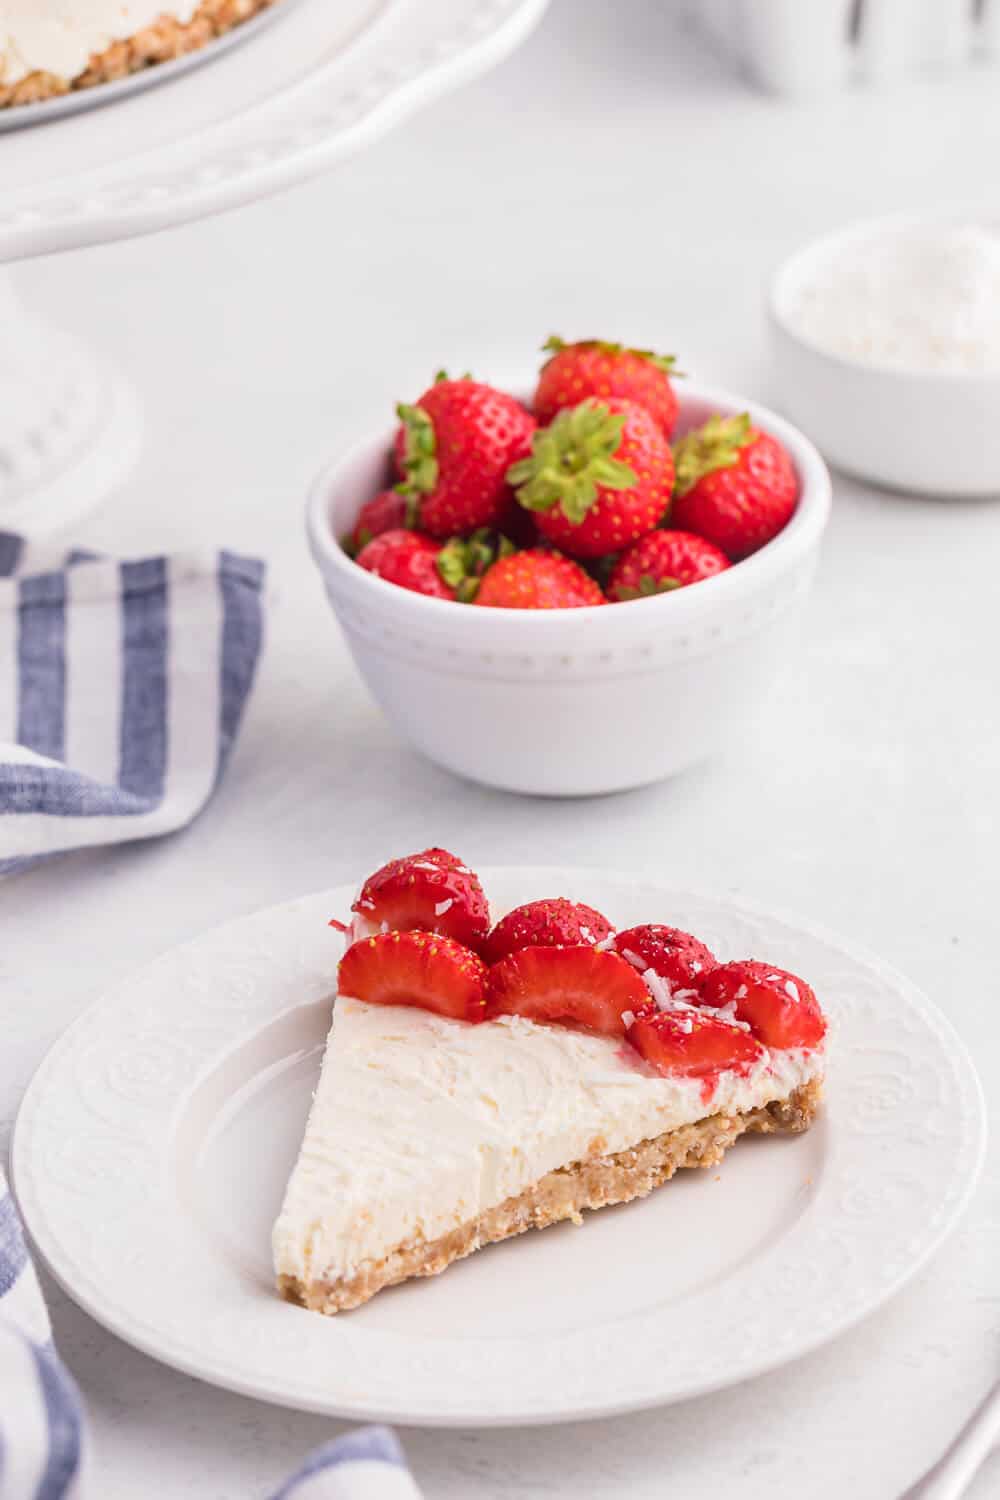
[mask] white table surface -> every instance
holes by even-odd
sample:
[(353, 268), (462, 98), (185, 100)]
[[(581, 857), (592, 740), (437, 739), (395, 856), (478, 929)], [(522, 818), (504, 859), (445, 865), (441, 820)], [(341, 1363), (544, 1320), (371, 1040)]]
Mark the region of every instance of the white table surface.
[[(934, 995), (965, 1036), (994, 1095), (1000, 1059), (996, 962), (1000, 717), (995, 654), (1000, 505), (916, 502), (837, 479), (834, 516), (816, 593), (768, 710), (723, 760), (657, 788), (585, 803), (524, 800), (462, 784), (416, 757), (392, 735), (360, 685), (331, 622), (302, 540), (302, 489), (321, 460), (385, 417), (395, 397), (412, 397), (442, 362), (487, 376), (529, 368), (546, 333), (617, 336), (680, 352), (685, 368), (766, 399), (768, 380), (759, 309), (760, 278), (785, 249), (839, 221), (892, 208), (984, 207), (1000, 122), (995, 73), (800, 108), (748, 93), (679, 25), (677, 4), (557, 0), (539, 32), (499, 71), (436, 106), (333, 177), (240, 213), (168, 235), (17, 268), (16, 284), (31, 300), (108, 349), (137, 380), (152, 428), (136, 481), (73, 539), (125, 552), (217, 541), (270, 557), (277, 596), (266, 662), (227, 782), (195, 828), (151, 845), (67, 859), (0, 888), (0, 1137), (43, 1050), (106, 985), (210, 923), (362, 873), (386, 855), (437, 840), (480, 862), (561, 861), (620, 866), (797, 910), (877, 949)], [(1000, 1293), (1000, 1176), (996, 1151), (971, 1213), (931, 1267), (883, 1312), (829, 1348), (763, 1381), (676, 1408), (584, 1426), (512, 1432), (402, 1433), (429, 1500), (541, 1500), (559, 1496), (763, 1500), (795, 1492), (821, 1500), (892, 1500), (943, 1446), (996, 1373)], [(258, 1405), (191, 1381), (126, 1348), (53, 1292), (55, 1334), (91, 1408), (101, 1500), (180, 1497), (260, 1498), (338, 1423)], [(1000, 1487), (997, 1459), (970, 1493), (982, 1500)]]

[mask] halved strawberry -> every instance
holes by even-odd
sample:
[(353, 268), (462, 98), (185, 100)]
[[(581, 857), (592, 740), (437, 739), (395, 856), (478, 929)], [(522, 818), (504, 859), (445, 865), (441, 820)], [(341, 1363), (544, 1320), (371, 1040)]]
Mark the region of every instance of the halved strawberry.
[(572, 902), (562, 897), (529, 903), (511, 910), (493, 929), (481, 950), (488, 963), (495, 964), (516, 950), (534, 946), (594, 945), (611, 935), (611, 925), (602, 914), (585, 904)]
[(662, 1012), (649, 1005), (638, 1014), (628, 1033), (628, 1039), (646, 1060), (664, 1074), (687, 1077), (704, 1078), (723, 1071), (748, 1072), (757, 1061), (765, 1055), (764, 1048), (745, 1031), (721, 1020), (704, 1016), (694, 1011)]
[(692, 935), (672, 927), (656, 924), (645, 924), (621, 931), (616, 935), (614, 947), (639, 973), (651, 969), (668, 983), (672, 990), (696, 989), (702, 975), (717, 966), (717, 960), (708, 947)]
[(521, 1015), (535, 1021), (582, 1027), (613, 1036), (625, 1036), (626, 1024), (622, 1013), (634, 1012), (648, 1001), (647, 991), (637, 973), (619, 956), (585, 945), (553, 947), (537, 946), (518, 949), (490, 968), (487, 986), (487, 1012), (490, 1017), (505, 1014)]
[(826, 1033), (826, 1022), (814, 992), (809, 985), (792, 974), (765, 963), (751, 960), (732, 962), (714, 968), (699, 984), (699, 1004), (715, 1008), (732, 1007), (735, 1017), (749, 1024), (754, 1035), (768, 1046), (779, 1049), (817, 1046)]
[(377, 927), (386, 924), (389, 930), (422, 930), (440, 933), (468, 946), (477, 947), (488, 934), (490, 923), (488, 903), (477, 876), (456, 857), (443, 849), (432, 848), (404, 858), (391, 861), (368, 878), (351, 910)]
[(485, 1019), (484, 987), (487, 971), (479, 956), (453, 940), (429, 932), (409, 931), (378, 934), (353, 944), (341, 960), (338, 973), (339, 992), (359, 1000), (382, 1005), (413, 1006), (456, 1019), (474, 1022)]

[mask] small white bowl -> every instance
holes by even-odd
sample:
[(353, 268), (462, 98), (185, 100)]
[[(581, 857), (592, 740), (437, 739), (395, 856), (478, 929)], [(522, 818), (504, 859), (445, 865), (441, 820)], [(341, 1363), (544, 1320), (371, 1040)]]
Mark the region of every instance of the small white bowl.
[(390, 430), (369, 438), (319, 473), (307, 502), (307, 529), (312, 552), (351, 652), (372, 694), (401, 734), (428, 757), (463, 777), (502, 789), (541, 795), (588, 795), (627, 789), (662, 779), (741, 739), (751, 712), (780, 661), (797, 606), (810, 585), (830, 507), (830, 477), (814, 446), (795, 428), (767, 410), (727, 394), (684, 382), (680, 431), (715, 413), (749, 412), (754, 423), (781, 439), (793, 458), (801, 484), (800, 504), (785, 530), (761, 551), (718, 576), (671, 593), (621, 604), (549, 611), (509, 610), (439, 601), (392, 585), (355, 565), (336, 540), (351, 530), (360, 504), (389, 481)]
[(842, 471), (892, 489), (946, 498), (980, 497), (1000, 494), (1000, 374), (916, 371), (858, 361), (829, 351), (812, 342), (796, 328), (791, 310), (802, 288), (811, 285), (833, 257), (852, 242), (866, 239), (882, 230), (895, 230), (915, 221), (894, 218), (861, 223), (808, 244), (783, 263), (772, 277), (767, 302), (777, 393), (787, 415), (811, 433), (824, 456)]

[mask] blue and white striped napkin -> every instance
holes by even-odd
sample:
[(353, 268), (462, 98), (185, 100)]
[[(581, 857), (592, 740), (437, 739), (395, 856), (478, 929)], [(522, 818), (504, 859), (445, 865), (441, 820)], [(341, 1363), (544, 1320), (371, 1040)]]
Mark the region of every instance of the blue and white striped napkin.
[(175, 830), (190, 821), (209, 799), (226, 765), (254, 677), (263, 637), (263, 563), (228, 552), (183, 554), (124, 563), (74, 551), (53, 562), (10, 533), (0, 532), (0, 874), (8, 874), (44, 858), (71, 849), (149, 837)]
[[(54, 1349), (48, 1317), (36, 1275), (28, 1255), (14, 1201), (0, 1173), (0, 1500), (94, 1500), (102, 1493), (98, 1466), (89, 1461), (84, 1410), (78, 1390)], [(384, 1428), (365, 1428), (336, 1440), (315, 1451), (271, 1500), (422, 1500), (394, 1435)]]

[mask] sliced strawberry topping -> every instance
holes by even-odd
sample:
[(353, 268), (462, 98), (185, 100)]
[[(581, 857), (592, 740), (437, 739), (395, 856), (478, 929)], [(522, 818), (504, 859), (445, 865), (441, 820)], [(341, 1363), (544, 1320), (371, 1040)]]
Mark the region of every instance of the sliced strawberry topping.
[(794, 975), (768, 964), (756, 961), (737, 961), (715, 967), (699, 984), (699, 1004), (715, 1008), (731, 1007), (735, 1017), (748, 1023), (754, 1035), (767, 1045), (778, 1049), (815, 1047), (822, 1041), (826, 1031), (826, 1022), (814, 992), (810, 986)]
[(742, 1029), (694, 1011), (662, 1012), (649, 1005), (638, 1014), (628, 1033), (629, 1041), (650, 1064), (666, 1075), (703, 1078), (725, 1071), (748, 1072), (757, 1061), (766, 1055), (760, 1043)]
[(496, 963), (518, 949), (533, 946), (597, 945), (612, 933), (611, 925), (602, 914), (585, 904), (572, 902), (561, 897), (528, 903), (511, 911), (493, 928), (482, 951), (488, 963)]
[(634, 1012), (648, 1001), (647, 991), (637, 973), (619, 956), (584, 945), (556, 947), (535, 946), (519, 949), (490, 968), (487, 989), (487, 1013), (492, 1017), (503, 1014), (521, 1015), (535, 1021), (582, 1027), (608, 1035), (624, 1036), (627, 1027), (622, 1013)]
[(385, 922), (389, 931), (422, 930), (436, 932), (469, 946), (478, 947), (490, 929), (488, 904), (479, 880), (460, 860), (443, 849), (433, 848), (408, 857), (391, 861), (368, 878), (352, 910), (378, 928)]
[(368, 1003), (419, 1007), (451, 1018), (473, 1022), (485, 1018), (484, 988), (487, 970), (479, 956), (453, 940), (429, 932), (411, 931), (379, 934), (353, 944), (339, 964), (339, 992)]
[(613, 947), (640, 973), (649, 969), (666, 981), (671, 991), (696, 989), (702, 976), (717, 966), (717, 960), (705, 944), (688, 933), (665, 925), (647, 924), (627, 929), (617, 934)]

